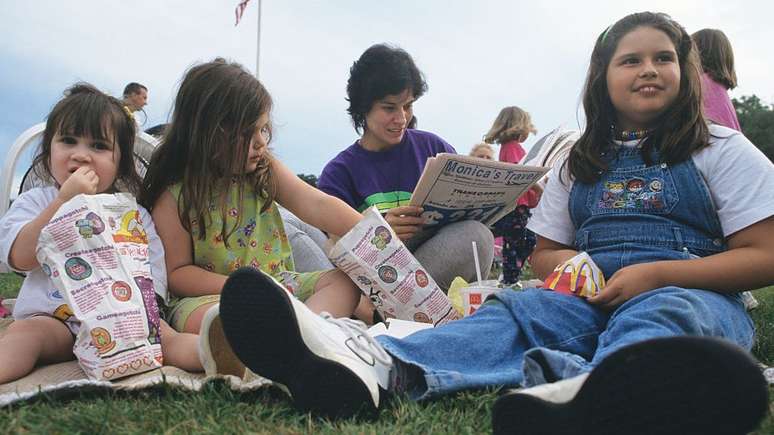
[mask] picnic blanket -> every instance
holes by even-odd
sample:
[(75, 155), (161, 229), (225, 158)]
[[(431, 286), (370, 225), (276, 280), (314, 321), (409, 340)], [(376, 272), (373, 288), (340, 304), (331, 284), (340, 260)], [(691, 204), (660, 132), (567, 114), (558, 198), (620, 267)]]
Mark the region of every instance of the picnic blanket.
[[(269, 386), (272, 382), (264, 378), (254, 375), (240, 379), (232, 375), (206, 377), (203, 373), (190, 373), (172, 366), (165, 366), (159, 369), (128, 377), (113, 382), (90, 380), (81, 369), (76, 361), (68, 362), (39, 367), (27, 376), (14, 382), (0, 385), (0, 408), (14, 403), (30, 399), (42, 393), (65, 393), (76, 390), (121, 390), (126, 391), (147, 389), (161, 384), (165, 384), (193, 391), (198, 391), (208, 382), (214, 379), (222, 379), (233, 391), (244, 392), (252, 391)], [(0, 337), (12, 321), (11, 318), (0, 319)]]

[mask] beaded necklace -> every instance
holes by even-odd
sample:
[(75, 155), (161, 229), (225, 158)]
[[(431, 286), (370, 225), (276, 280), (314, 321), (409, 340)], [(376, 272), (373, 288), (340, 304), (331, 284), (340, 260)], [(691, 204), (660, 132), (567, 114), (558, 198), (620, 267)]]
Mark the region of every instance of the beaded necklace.
[(638, 140), (647, 137), (651, 132), (651, 130), (644, 129), (640, 130), (634, 130), (630, 131), (626, 130), (620, 131), (617, 136), (618, 139), (625, 141)]

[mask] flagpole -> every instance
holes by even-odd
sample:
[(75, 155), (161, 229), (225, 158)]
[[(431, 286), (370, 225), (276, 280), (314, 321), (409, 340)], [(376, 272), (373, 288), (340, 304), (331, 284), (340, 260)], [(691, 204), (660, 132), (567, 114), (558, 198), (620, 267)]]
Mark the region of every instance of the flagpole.
[(255, 74), (256, 78), (259, 78), (260, 55), (261, 41), (261, 20), (262, 4), (262, 0), (258, 0), (257, 9), (257, 36), (256, 59), (256, 63)]

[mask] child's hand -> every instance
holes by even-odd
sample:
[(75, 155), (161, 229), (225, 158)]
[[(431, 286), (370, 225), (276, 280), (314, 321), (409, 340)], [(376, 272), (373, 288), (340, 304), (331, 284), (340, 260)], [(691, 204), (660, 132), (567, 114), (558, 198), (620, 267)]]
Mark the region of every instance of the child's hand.
[(656, 288), (663, 287), (657, 265), (657, 263), (643, 263), (628, 266), (618, 270), (607, 282), (605, 286), (599, 294), (586, 300), (590, 303), (608, 309), (614, 309), (637, 295)]
[(79, 168), (69, 176), (60, 188), (58, 196), (61, 201), (65, 202), (77, 195), (82, 193), (87, 194), (96, 194), (99, 181), (99, 178), (94, 170), (88, 167), (84, 166)]
[(425, 224), (424, 220), (420, 215), (423, 210), (421, 207), (413, 206), (402, 206), (389, 209), (385, 215), (385, 219), (390, 225), (400, 239), (404, 241), (414, 236), (421, 228)]
[(528, 191), (532, 192), (534, 199), (535, 203), (534, 205), (530, 204), (531, 207), (535, 207), (540, 200), (542, 196), (544, 190), (543, 187), (538, 184), (536, 184)]

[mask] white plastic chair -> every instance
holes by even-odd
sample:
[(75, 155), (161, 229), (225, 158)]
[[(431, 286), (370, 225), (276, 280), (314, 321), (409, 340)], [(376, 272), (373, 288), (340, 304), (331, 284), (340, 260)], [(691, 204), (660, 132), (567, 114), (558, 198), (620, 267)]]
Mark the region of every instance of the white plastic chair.
[[(18, 161), (26, 150), (39, 145), (45, 129), (45, 123), (40, 123), (31, 127), (18, 136), (7, 153), (0, 177), (0, 217), (9, 209), (14, 177), (14, 170)], [(154, 137), (138, 129), (134, 149), (138, 169), (143, 176), (153, 152), (159, 141)], [(30, 166), (22, 181), (19, 193), (43, 184), (37, 180), (33, 176), (32, 168)], [(10, 272), (9, 268), (0, 259), (0, 273)]]

